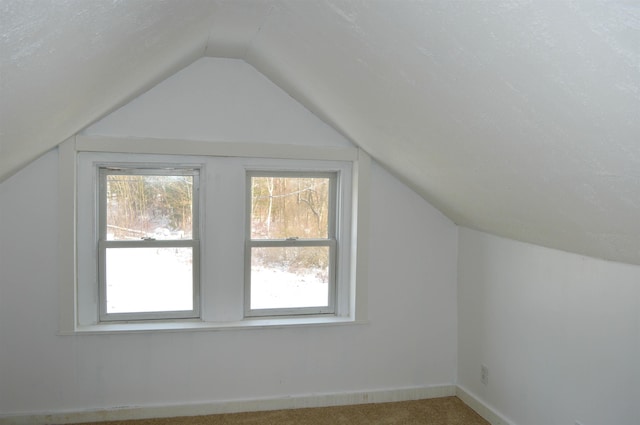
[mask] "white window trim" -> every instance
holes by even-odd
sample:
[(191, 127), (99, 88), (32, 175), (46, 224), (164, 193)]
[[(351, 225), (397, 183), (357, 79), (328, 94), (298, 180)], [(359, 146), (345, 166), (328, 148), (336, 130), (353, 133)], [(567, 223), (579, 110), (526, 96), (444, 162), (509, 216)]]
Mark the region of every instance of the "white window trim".
[[(332, 325), (354, 323), (367, 323), (367, 290), (369, 207), (369, 186), (370, 158), (366, 152), (356, 148), (323, 147), (254, 143), (203, 142), (170, 139), (136, 139), (77, 135), (62, 143), (59, 147), (59, 276), (59, 334), (75, 334), (113, 332), (130, 332), (239, 329), (263, 327), (305, 326)], [(274, 318), (250, 318), (234, 321), (185, 320), (150, 323), (141, 322), (128, 323), (80, 325), (78, 303), (78, 270), (76, 230), (77, 222), (77, 157), (79, 152), (128, 153), (145, 154), (241, 157), (330, 161), (348, 161), (352, 163), (352, 182), (351, 241), (349, 257), (351, 262), (349, 283), (346, 289), (349, 293), (349, 305), (344, 307), (345, 315)]]

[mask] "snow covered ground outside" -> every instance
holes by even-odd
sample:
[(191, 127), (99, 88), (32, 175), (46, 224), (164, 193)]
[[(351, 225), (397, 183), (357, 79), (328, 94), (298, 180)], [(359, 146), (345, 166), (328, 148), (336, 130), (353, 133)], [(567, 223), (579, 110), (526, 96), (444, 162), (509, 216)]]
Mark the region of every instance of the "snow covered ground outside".
[(318, 277), (318, 273), (314, 270), (309, 270), (306, 274), (293, 273), (289, 271), (275, 268), (252, 267), (252, 275), (251, 308), (253, 309), (328, 306), (328, 282)]
[[(119, 248), (107, 250), (107, 313), (191, 310), (193, 297), (191, 283), (192, 275), (191, 248)], [(251, 309), (324, 306), (328, 305), (328, 283), (317, 270), (308, 269), (303, 273), (278, 268), (252, 267), (252, 290)]]

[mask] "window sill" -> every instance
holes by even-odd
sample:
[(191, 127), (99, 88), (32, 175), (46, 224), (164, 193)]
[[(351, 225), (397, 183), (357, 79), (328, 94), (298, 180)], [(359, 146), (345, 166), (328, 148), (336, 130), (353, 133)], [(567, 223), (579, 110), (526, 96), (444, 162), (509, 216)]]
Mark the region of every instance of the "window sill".
[(367, 324), (369, 321), (361, 321), (348, 317), (315, 317), (275, 318), (248, 318), (244, 320), (231, 322), (178, 321), (113, 323), (104, 323), (95, 325), (79, 326), (73, 331), (61, 331), (58, 335), (102, 334), (160, 332), (210, 331), (250, 329), (271, 329), (306, 326), (305, 327)]

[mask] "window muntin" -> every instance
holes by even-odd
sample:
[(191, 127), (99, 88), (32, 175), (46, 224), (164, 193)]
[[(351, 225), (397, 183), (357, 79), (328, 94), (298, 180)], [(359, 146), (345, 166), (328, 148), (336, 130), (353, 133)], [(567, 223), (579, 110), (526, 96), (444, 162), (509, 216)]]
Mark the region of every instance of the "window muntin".
[(99, 166), (98, 192), (99, 215), (98, 224), (98, 265), (100, 321), (187, 318), (199, 317), (199, 265), (198, 210), (199, 169), (193, 168), (150, 168)]
[(250, 171), (247, 175), (248, 196), (247, 207), (247, 223), (248, 235), (245, 253), (245, 316), (261, 316), (303, 314), (329, 314), (335, 312), (336, 259), (337, 243), (336, 224), (337, 188), (338, 172), (268, 172)]

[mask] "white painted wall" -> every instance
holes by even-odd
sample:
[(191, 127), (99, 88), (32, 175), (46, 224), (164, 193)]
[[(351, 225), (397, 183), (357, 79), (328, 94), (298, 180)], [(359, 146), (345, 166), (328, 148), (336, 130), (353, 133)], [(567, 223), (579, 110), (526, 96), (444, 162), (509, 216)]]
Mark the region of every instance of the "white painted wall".
[[(463, 228), (459, 230), (458, 334), (458, 384), (518, 425), (573, 425), (577, 419), (582, 425), (637, 425), (640, 421), (640, 267), (604, 261), (500, 238)], [(489, 384), (485, 386), (480, 383), (480, 364), (489, 366)]]
[[(457, 227), (376, 163), (372, 165), (371, 223), (369, 269), (369, 324), (260, 330), (56, 336), (58, 311), (57, 252), (57, 153), (54, 149), (0, 184), (0, 414), (112, 408), (118, 406), (152, 406), (356, 391), (388, 390), (455, 383), (456, 362), (456, 271)], [(186, 69), (86, 131), (90, 134), (189, 138), (209, 140), (323, 144), (342, 146), (349, 143), (243, 62), (207, 58)]]
[(202, 58), (166, 80), (151, 90), (86, 129), (83, 134), (137, 137), (168, 138), (178, 138), (190, 140), (287, 143), (306, 145), (353, 146), (348, 141), (302, 106), (251, 66), (240, 60), (212, 58)]

